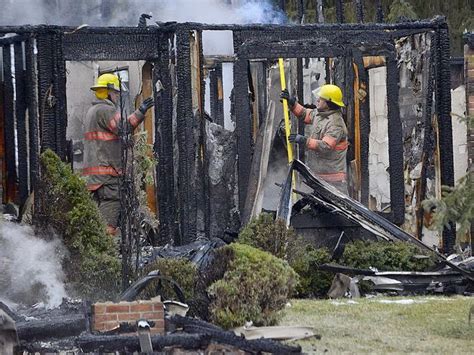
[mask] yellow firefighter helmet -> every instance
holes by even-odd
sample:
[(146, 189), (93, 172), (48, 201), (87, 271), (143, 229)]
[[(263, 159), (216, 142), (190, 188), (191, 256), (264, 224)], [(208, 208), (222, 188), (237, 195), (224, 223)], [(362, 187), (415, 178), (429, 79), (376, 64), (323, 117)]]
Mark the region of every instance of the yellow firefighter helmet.
[(319, 97), (327, 101), (333, 102), (335, 104), (341, 107), (345, 107), (344, 103), (343, 102), (343, 97), (341, 89), (338, 86), (330, 84), (325, 84), (327, 85), (323, 85), (312, 92), (317, 97)]

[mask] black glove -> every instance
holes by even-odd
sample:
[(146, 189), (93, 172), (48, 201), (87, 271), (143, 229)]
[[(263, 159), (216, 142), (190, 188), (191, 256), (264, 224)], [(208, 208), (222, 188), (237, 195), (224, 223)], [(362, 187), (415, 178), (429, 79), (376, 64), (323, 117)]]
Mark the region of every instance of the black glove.
[(290, 142), (302, 145), (306, 145), (307, 137), (299, 134), (290, 134), (288, 138), (289, 142)]
[(295, 105), (297, 101), (296, 97), (291, 97), (287, 89), (285, 89), (281, 91), (280, 98), (281, 100), (286, 99), (288, 102), (288, 106), (289, 104), (290, 109)]
[(146, 113), (152, 106), (154, 106), (154, 101), (153, 97), (148, 97), (143, 101), (139, 107), (139, 111), (143, 114), (147, 114)]

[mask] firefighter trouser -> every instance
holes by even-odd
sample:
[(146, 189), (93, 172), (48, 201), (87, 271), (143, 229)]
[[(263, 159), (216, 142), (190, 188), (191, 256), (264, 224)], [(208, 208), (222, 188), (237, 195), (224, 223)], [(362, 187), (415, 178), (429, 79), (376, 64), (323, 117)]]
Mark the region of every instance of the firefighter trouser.
[(118, 224), (120, 212), (120, 207), (119, 184), (104, 184), (98, 189), (93, 192), (93, 197), (98, 205), (100, 213), (109, 227), (117, 228)]

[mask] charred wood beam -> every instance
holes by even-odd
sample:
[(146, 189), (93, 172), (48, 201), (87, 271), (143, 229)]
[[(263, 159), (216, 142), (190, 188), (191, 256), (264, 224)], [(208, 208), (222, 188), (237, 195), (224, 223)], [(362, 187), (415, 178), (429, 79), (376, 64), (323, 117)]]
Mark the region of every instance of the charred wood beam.
[(336, 0), (336, 19), (338, 23), (342, 23), (341, 24), (345, 22), (344, 13), (344, 1), (342, 0)]
[[(355, 143), (356, 131), (356, 124), (355, 103), (354, 96), (355, 98), (354, 88), (355, 74), (353, 66), (353, 59), (351, 54), (350, 56), (340, 59), (345, 62), (344, 71), (344, 76), (342, 81), (335, 80), (335, 85), (339, 84), (343, 90), (346, 105), (346, 114), (345, 118), (347, 123), (348, 133), (349, 134), (348, 139), (350, 143), (347, 152), (346, 161), (351, 162), (356, 159)], [(327, 71), (330, 77), (329, 61), (327, 59)], [(337, 69), (334, 76), (338, 77)]]
[(35, 43), (34, 45), (35, 40), (33, 36), (30, 36), (25, 43), (26, 73), (26, 94), (28, 109), (28, 127), (29, 149), (29, 166), (30, 188), (33, 192), (35, 185), (38, 172), (39, 133), (38, 99), (37, 65), (34, 51)]
[[(277, 28), (296, 29), (300, 26), (292, 25), (256, 24), (246, 25), (220, 25), (188, 22), (186, 23), (157, 23), (157, 26), (149, 26), (145, 28), (133, 27), (86, 27), (82, 28), (66, 26), (45, 25), (5, 26), (0, 26), (0, 34), (13, 33), (20, 34), (31, 33), (44, 34), (59, 30), (69, 35), (78, 34), (130, 34), (134, 35), (139, 34), (155, 34), (161, 32), (172, 32), (184, 28), (190, 29), (211, 30), (246, 30), (250, 31), (267, 30), (273, 30)], [(337, 30), (341, 31), (359, 29), (368, 30), (373, 29), (386, 30), (409, 29), (425, 29), (428, 31), (438, 29), (444, 23), (444, 18), (439, 16), (429, 20), (423, 20), (419, 21), (393, 24), (383, 23), (351, 24), (344, 24), (342, 27), (338, 18), (338, 24), (311, 24), (305, 25), (303, 30), (310, 31), (323, 28), (332, 31)], [(343, 4), (343, 0), (336, 0), (336, 7)]]
[(381, 23), (384, 22), (384, 14), (383, 9), (382, 0), (377, 0), (376, 3), (377, 8), (376, 11), (376, 21), (377, 23)]
[(154, 107), (155, 111), (155, 135), (154, 152), (159, 162), (156, 167), (156, 171), (158, 184), (157, 193), (158, 209), (160, 225), (159, 230), (159, 243), (164, 245), (173, 241), (172, 238), (177, 235), (177, 213), (176, 208), (174, 175), (173, 110), (173, 87), (170, 70), (170, 64), (169, 43), (173, 38), (165, 34), (161, 37), (160, 44), (160, 55), (158, 60), (154, 62), (153, 75), (155, 84), (159, 80), (163, 86), (163, 90), (159, 94), (154, 90), (156, 103)]
[[(130, 353), (141, 351), (139, 339), (137, 335), (94, 335), (86, 334), (75, 339), (73, 344), (80, 348), (82, 352), (89, 353), (102, 352), (114, 352), (116, 351)], [(210, 342), (209, 336), (197, 334), (171, 334), (166, 336), (158, 335), (152, 335), (151, 340), (154, 351), (159, 351), (166, 347), (172, 347), (174, 346), (186, 349), (201, 349), (206, 347)], [(26, 347), (23, 349), (30, 351), (44, 351), (40, 343), (39, 346), (33, 349)]]
[(28, 184), (28, 145), (27, 138), (26, 115), (25, 84), (25, 76), (23, 56), (23, 44), (20, 42), (14, 44), (15, 70), (15, 89), (16, 95), (15, 106), (16, 124), (18, 153), (18, 172), (20, 205), (23, 205), (27, 198), (29, 193)]
[(184, 332), (195, 334), (203, 334), (211, 337), (214, 342), (230, 345), (251, 353), (259, 353), (264, 352), (276, 354), (282, 354), (301, 353), (301, 346), (291, 346), (267, 339), (247, 340), (230, 331), (225, 331), (222, 329), (206, 322), (191, 318), (178, 316), (173, 316), (168, 321), (174, 324), (176, 327), (183, 328)]
[[(239, 31), (241, 42), (234, 46), (236, 54), (240, 46), (245, 45), (250, 47), (258, 43), (267, 47), (275, 46), (276, 43), (281, 43), (290, 46), (293, 44), (297, 44), (303, 48), (318, 45), (330, 48), (331, 46), (336, 44), (340, 46), (354, 46), (363, 43), (368, 45), (375, 44), (382, 46), (393, 41), (393, 38), (398, 38), (395, 32), (380, 31), (380, 30), (367, 31), (363, 30), (343, 31), (338, 32), (315, 29), (312, 32), (304, 30), (307, 25), (303, 25), (298, 32), (293, 29), (278, 28), (273, 31), (258, 31), (254, 32), (246, 31)], [(406, 30), (410, 33), (419, 33), (419, 30)], [(287, 57), (295, 57), (289, 53)], [(319, 53), (316, 57), (323, 57)], [(420, 32), (426, 32), (424, 29)]]
[(161, 24), (161, 28), (170, 30), (174, 28), (179, 29), (185, 27), (189, 29), (212, 30), (216, 31), (220, 30), (241, 31), (255, 32), (264, 31), (272, 31), (279, 30), (288, 32), (297, 31), (308, 33), (315, 30), (340, 31), (346, 31), (361, 30), (365, 31), (370, 30), (379, 30), (383, 31), (387, 30), (416, 29), (426, 29), (426, 31), (436, 30), (441, 26), (444, 20), (443, 16), (438, 16), (430, 20), (425, 20), (392, 24), (390, 23), (359, 23), (343, 24), (339, 23), (311, 24), (307, 24), (303, 27), (294, 24), (288, 25), (264, 24), (238, 25), (233, 24), (229, 25), (221, 24), (206, 24), (190, 22), (178, 24)]
[(304, 0), (298, 0), (297, 3), (298, 22), (299, 23), (303, 23), (304, 18), (305, 14), (305, 7)]
[(4, 122), (5, 148), (7, 183), (7, 201), (13, 200), (15, 195), (17, 175), (16, 172), (15, 137), (15, 124), (14, 101), (14, 92), (12, 71), (11, 50), (11, 45), (2, 47), (3, 59), (4, 96), (3, 105), (5, 122)]
[(224, 105), (222, 74), (222, 64), (218, 63), (210, 73), (210, 102), (211, 116), (214, 122), (219, 125), (224, 126)]
[(386, 57), (387, 75), (387, 101), (389, 154), (390, 184), (391, 219), (394, 224), (402, 225), (405, 219), (405, 193), (403, 161), (403, 150), (402, 127), (399, 109), (399, 71), (396, 56), (393, 54)]
[(314, 41), (270, 42), (252, 42), (244, 44), (238, 49), (238, 58), (242, 59), (267, 58), (271, 58), (275, 59), (280, 57), (289, 58), (298, 58), (313, 57), (316, 55), (322, 57), (334, 57), (341, 56), (346, 52), (342, 45), (329, 45), (326, 43), (314, 40)]
[(54, 69), (53, 76), (53, 91), (55, 99), (54, 112), (56, 123), (56, 152), (63, 160), (66, 158), (67, 144), (66, 139), (67, 121), (66, 86), (66, 71), (65, 62), (63, 54), (63, 33), (55, 33), (53, 40), (54, 45), (53, 50)]
[(197, 74), (198, 83), (196, 83), (199, 88), (198, 106), (199, 112), (199, 145), (198, 149), (200, 153), (197, 154), (198, 173), (201, 177), (202, 188), (200, 188), (201, 194), (201, 198), (198, 203), (204, 215), (204, 224), (203, 229), (207, 238), (211, 237), (210, 233), (211, 219), (211, 207), (210, 194), (211, 184), (209, 172), (209, 158), (207, 144), (206, 117), (208, 117), (205, 112), (205, 87), (204, 72), (203, 68), (205, 60), (204, 61), (202, 31), (196, 31), (196, 37), (197, 55), (199, 60), (198, 67), (198, 76)]
[(44, 340), (50, 338), (61, 338), (78, 335), (82, 332), (86, 330), (86, 318), (82, 315), (75, 315), (71, 316), (54, 317), (54, 319), (45, 319), (29, 321), (21, 321), (16, 323), (17, 331), (20, 341), (25, 341), (29, 342), (35, 340)]
[(244, 59), (238, 59), (234, 66), (233, 76), (234, 80), (234, 88), (233, 95), (234, 101), (233, 105), (234, 109), (237, 136), (238, 172), (238, 181), (239, 187), (238, 191), (239, 197), (239, 208), (242, 213), (244, 211), (249, 179), (253, 150), (252, 127), (252, 120), (250, 104), (248, 80), (247, 77), (249, 62)]
[(355, 9), (356, 16), (357, 22), (362, 23), (364, 22), (364, 4), (363, 0), (353, 0), (354, 5)]
[[(297, 58), (296, 66), (297, 74), (297, 96), (302, 103), (304, 99), (303, 80), (303, 58)], [(305, 162), (305, 147), (301, 145), (297, 145), (298, 147), (298, 157), (301, 161)], [(305, 129), (305, 124), (303, 120), (298, 120), (298, 124), (297, 131), (299, 134), (304, 135)]]
[(192, 102), (190, 43), (190, 30), (183, 29), (177, 32), (176, 36), (177, 50), (177, 79), (178, 91), (177, 114), (177, 139), (179, 159), (178, 164), (178, 200), (180, 232), (174, 242), (179, 245), (184, 244), (195, 239), (196, 235), (196, 225), (197, 201), (195, 188), (195, 176), (193, 175), (195, 162), (194, 121)]
[[(453, 156), (452, 133), (451, 110), (450, 73), (450, 49), (448, 27), (446, 22), (444, 26), (437, 31), (437, 64), (436, 62), (437, 74), (436, 107), (439, 131), (439, 145), (441, 172), (441, 185), (454, 186), (454, 169)], [(449, 223), (451, 224), (443, 229), (443, 249), (445, 253), (453, 253), (456, 237), (456, 228), (454, 223)]]
[(54, 108), (56, 103), (56, 92), (54, 92), (54, 73), (55, 69), (54, 58), (54, 50), (55, 46), (54, 41), (55, 39), (53, 35), (41, 35), (37, 37), (38, 63), (38, 75), (39, 97), (39, 110), (41, 126), (41, 150), (49, 149), (48, 148), (56, 152), (57, 151), (56, 130), (57, 129), (55, 112)]
[(153, 60), (159, 56), (159, 50), (157, 46), (150, 46), (150, 42), (155, 42), (156, 34), (139, 33), (127, 33), (118, 29), (109, 29), (109, 31), (104, 33), (84, 33), (81, 31), (71, 34), (64, 35), (64, 59), (77, 61), (98, 60)]

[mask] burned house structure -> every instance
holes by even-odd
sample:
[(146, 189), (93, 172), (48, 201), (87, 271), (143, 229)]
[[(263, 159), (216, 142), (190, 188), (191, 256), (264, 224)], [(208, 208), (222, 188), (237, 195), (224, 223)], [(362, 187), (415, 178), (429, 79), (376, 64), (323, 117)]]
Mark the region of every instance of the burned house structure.
[[(159, 23), (143, 27), (67, 27), (47, 25), (34, 26), (0, 27), (2, 55), (2, 91), (0, 116), (3, 202), (15, 201), (22, 205), (35, 187), (40, 175), (38, 160), (41, 151), (52, 148), (62, 159), (73, 161), (71, 145), (67, 138), (69, 98), (67, 94), (68, 77), (67, 62), (94, 61), (143, 61), (142, 90), (153, 92), (156, 102), (149, 130), (157, 161), (154, 195), (159, 223), (159, 243), (187, 244), (200, 236), (213, 237), (237, 231), (240, 226), (263, 207), (255, 201), (267, 198), (262, 190), (274, 159), (270, 152), (276, 144), (281, 110), (270, 75), (276, 61), (280, 56), (286, 59), (290, 90), (301, 98), (308, 97), (304, 76), (311, 64), (317, 62), (323, 69), (318, 79), (342, 86), (347, 108), (345, 115), (350, 137), (349, 153), (351, 197), (374, 210), (396, 225), (404, 225), (420, 239), (426, 231), (421, 203), (427, 196), (439, 196), (440, 185), (454, 186), (448, 26), (443, 17), (430, 20), (389, 24), (383, 23), (279, 25), (214, 25), (194, 23)], [(232, 35), (233, 55), (209, 55), (203, 53), (203, 39), (210, 33), (226, 33)], [(309, 217), (293, 216), (293, 225), (302, 233), (326, 228), (333, 222)], [(384, 199), (372, 191), (378, 175), (375, 144), (383, 148), (385, 181), (376, 186), (386, 191)], [(453, 226), (443, 232), (441, 248), (447, 252), (453, 251), (456, 230)], [(232, 67), (232, 90), (224, 91), (223, 68)], [(228, 96), (231, 104), (230, 114), (223, 109)], [(371, 79), (382, 81), (383, 85), (371, 87)], [(381, 105), (383, 113), (374, 113), (375, 105)], [(301, 133), (305, 127), (298, 125), (292, 129)], [(304, 162), (305, 154), (302, 150), (297, 157)], [(385, 117), (383, 123), (376, 121), (377, 115)], [(371, 73), (379, 68), (378, 79)]]

